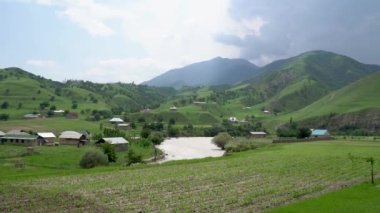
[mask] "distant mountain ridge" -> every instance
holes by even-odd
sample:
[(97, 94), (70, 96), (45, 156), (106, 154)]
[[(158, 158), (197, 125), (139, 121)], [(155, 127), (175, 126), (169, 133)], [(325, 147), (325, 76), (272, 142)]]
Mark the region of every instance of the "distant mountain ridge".
[(200, 86), (223, 85), (223, 84), (232, 85), (245, 80), (253, 78), (259, 74), (259, 67), (251, 63), (247, 60), (243, 59), (230, 59), (218, 57), (207, 61), (199, 62), (186, 66), (182, 68), (174, 69), (170, 70), (163, 74), (143, 83), (150, 86), (167, 86), (174, 87), (178, 88), (184, 86)]

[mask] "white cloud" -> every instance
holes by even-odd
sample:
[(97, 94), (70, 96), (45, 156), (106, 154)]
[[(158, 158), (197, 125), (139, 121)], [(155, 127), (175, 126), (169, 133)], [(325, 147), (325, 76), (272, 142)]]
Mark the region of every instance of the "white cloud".
[[(118, 59), (106, 59), (99, 61), (86, 72), (91, 80), (90, 76), (111, 76), (110, 74), (126, 73), (122, 80), (139, 82), (155, 76), (169, 69), (212, 58), (218, 56), (235, 58), (240, 56), (240, 47), (228, 45), (216, 41), (215, 36), (221, 33), (237, 36), (243, 38), (249, 35), (261, 36), (261, 29), (266, 23), (261, 17), (239, 20), (232, 19), (228, 12), (230, 0), (156, 0), (122, 1), (116, 0), (97, 2), (93, 0), (36, 0), (36, 3), (43, 5), (56, 5), (62, 8), (56, 13), (84, 29), (90, 34), (96, 36), (122, 35), (127, 41), (136, 43), (143, 48), (145, 55), (143, 59), (134, 57)], [(90, 71), (95, 74), (90, 75)]]
[(57, 66), (55, 65), (57, 65), (55, 61), (49, 60), (33, 59), (31, 59), (26, 61), (26, 64), (31, 65), (36, 67), (47, 68), (53, 68)]

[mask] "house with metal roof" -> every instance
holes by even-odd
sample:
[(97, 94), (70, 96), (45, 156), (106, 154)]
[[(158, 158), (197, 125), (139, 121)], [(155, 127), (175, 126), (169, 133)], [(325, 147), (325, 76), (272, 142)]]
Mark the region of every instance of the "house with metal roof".
[(88, 141), (87, 136), (78, 132), (72, 131), (65, 131), (60, 134), (59, 139), (60, 144), (73, 145), (85, 145)]
[(35, 135), (31, 135), (27, 133), (23, 132), (19, 132), (19, 134), (18, 135), (16, 131), (11, 131), (7, 133), (0, 139), (2, 145), (3, 144), (11, 144), (29, 146), (35, 146), (37, 143), (37, 136)]
[(250, 136), (256, 138), (261, 138), (266, 137), (267, 133), (262, 131), (252, 131), (251, 133), (250, 131)]
[(56, 137), (54, 134), (55, 133), (49, 132), (41, 132), (37, 133), (38, 138), (37, 139), (38, 146), (39, 145), (54, 145), (54, 144)]
[(120, 118), (113, 118), (108, 121), (115, 124), (118, 123), (124, 123), (124, 120)]
[(314, 129), (313, 131), (312, 129), (311, 137), (314, 138), (331, 138), (331, 136), (327, 129)]
[(0, 137), (2, 137), (6, 134), (4, 132), (0, 131)]
[(111, 137), (107, 138), (102, 138), (96, 142), (96, 144), (100, 144), (107, 143), (113, 145), (117, 151), (124, 151), (128, 149), (128, 141), (122, 137)]

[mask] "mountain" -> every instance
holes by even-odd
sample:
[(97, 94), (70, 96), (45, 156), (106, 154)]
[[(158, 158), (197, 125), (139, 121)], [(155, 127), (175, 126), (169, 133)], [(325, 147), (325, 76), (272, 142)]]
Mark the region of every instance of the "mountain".
[(49, 110), (60, 109), (67, 110), (78, 113), (81, 117), (91, 119), (97, 114), (101, 114), (100, 118), (110, 116), (124, 112), (133, 112), (138, 111), (147, 107), (152, 108), (159, 106), (160, 103), (170, 98), (176, 91), (172, 88), (158, 88), (141, 85), (119, 83), (101, 84), (85, 81), (68, 81), (64, 83), (50, 80), (27, 72), (18, 68), (6, 68), (0, 70), (0, 114), (8, 114), (11, 119), (20, 118), (25, 114), (35, 112), (47, 115)]
[(181, 68), (171, 70), (163, 74), (148, 81), (143, 83), (150, 86), (169, 86), (179, 88), (183, 86), (200, 86), (221, 85), (226, 84), (230, 85), (249, 79), (253, 78), (259, 74), (259, 68), (253, 64), (246, 60), (242, 59), (230, 59), (218, 57), (211, 60), (192, 64)]
[(263, 67), (259, 71), (261, 74), (253, 79), (245, 82), (246, 86), (241, 89), (242, 102), (246, 105), (252, 105), (265, 102), (268, 108), (275, 112), (291, 112), (302, 108), (316, 101), (330, 92), (343, 87), (367, 75), (380, 70), (380, 66), (364, 64), (346, 56), (324, 51), (310, 51), (288, 59), (276, 61)]

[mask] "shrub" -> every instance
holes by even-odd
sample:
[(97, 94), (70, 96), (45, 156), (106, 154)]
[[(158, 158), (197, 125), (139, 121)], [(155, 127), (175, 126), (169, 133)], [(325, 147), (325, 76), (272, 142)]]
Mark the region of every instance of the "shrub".
[(132, 164), (137, 163), (143, 162), (142, 161), (142, 155), (138, 153), (136, 153), (133, 149), (129, 149), (127, 153), (126, 160), (126, 165), (129, 166)]
[(108, 143), (104, 143), (102, 146), (103, 152), (107, 155), (109, 163), (110, 162), (116, 162), (117, 158), (114, 146)]
[(149, 129), (142, 129), (141, 133), (140, 134), (142, 138), (148, 138), (151, 132), (151, 130)]
[(92, 168), (101, 165), (108, 165), (108, 160), (107, 155), (104, 154), (98, 150), (92, 150), (85, 153), (79, 163), (82, 168)]
[(4, 113), (0, 114), (0, 120), (1, 120), (5, 121), (9, 119), (9, 114), (5, 114)]
[(233, 139), (235, 140), (230, 140), (225, 146), (225, 150), (228, 152), (239, 152), (248, 150), (255, 149), (258, 147), (258, 144), (250, 140), (246, 139)]
[(233, 138), (228, 134), (229, 133), (224, 132), (220, 133), (212, 139), (212, 142), (223, 150), (225, 149), (225, 145)]
[(168, 136), (171, 137), (177, 137), (179, 134), (179, 130), (176, 128), (172, 126), (169, 126), (168, 129)]

